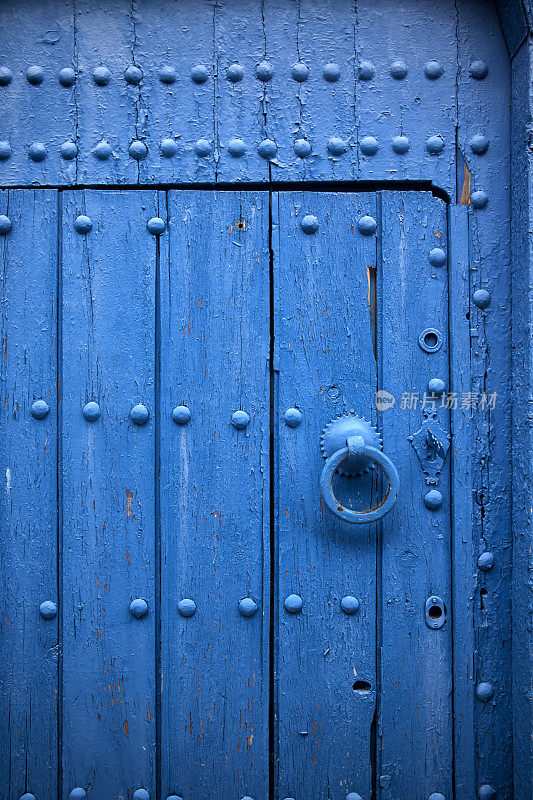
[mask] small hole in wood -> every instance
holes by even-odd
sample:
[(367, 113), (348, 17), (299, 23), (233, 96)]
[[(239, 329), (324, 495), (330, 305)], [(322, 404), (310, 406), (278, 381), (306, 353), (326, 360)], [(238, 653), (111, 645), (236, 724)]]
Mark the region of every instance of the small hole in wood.
[(353, 690), (357, 692), (361, 692), (363, 693), (371, 691), (371, 685), (369, 682), (362, 680), (357, 680), (353, 685)]
[(428, 616), (433, 619), (439, 619), (442, 615), (442, 610), (439, 606), (435, 605), (433, 605), (429, 608), (428, 612)]
[(424, 341), (427, 347), (429, 348), (433, 348), (437, 345), (438, 341), (437, 335), (436, 334), (432, 332), (427, 332), (424, 337)]

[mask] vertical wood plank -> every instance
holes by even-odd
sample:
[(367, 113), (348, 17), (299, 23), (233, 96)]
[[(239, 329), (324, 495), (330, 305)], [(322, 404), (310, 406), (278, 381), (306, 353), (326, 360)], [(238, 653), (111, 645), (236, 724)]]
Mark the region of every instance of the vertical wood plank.
[[(397, 398), (394, 407), (382, 413), (384, 451), (397, 466), (401, 480), (398, 502), (382, 523), (381, 658), (381, 704), (379, 724), (380, 767), (378, 773), (379, 796), (384, 799), (399, 797), (426, 797), (435, 792), (452, 796), (453, 734), (452, 710), (451, 557), (449, 453), (437, 486), (444, 499), (439, 510), (427, 509), (423, 498), (431, 486), (426, 485), (422, 468), (408, 437), (419, 431), (424, 416), (419, 402), (416, 408), (402, 407), (402, 393), (413, 393), (422, 399), (431, 378), (440, 378), (449, 387), (448, 283), (446, 266), (431, 266), (428, 253), (435, 247), (446, 249), (446, 204), (427, 193), (383, 193), (381, 216), (382, 387)], [(445, 603), (447, 617), (443, 628), (431, 629), (425, 622), (425, 603), (434, 594)], [(442, 335), (442, 348), (436, 352), (426, 354), (419, 345), (419, 334), (430, 327)], [(444, 408), (436, 411), (443, 430), (449, 431), (449, 412)]]
[[(249, 796), (259, 800), (268, 798), (269, 516), (269, 309), (268, 194), (228, 193), (169, 192), (169, 244), (161, 271), (161, 621), (161, 736), (162, 796), (174, 794), (193, 799)], [(173, 421), (173, 408), (185, 404), (192, 415), (184, 426)], [(236, 429), (231, 422), (234, 411), (249, 415), (248, 427)], [(239, 603), (245, 599), (243, 610), (257, 608), (252, 617), (240, 613)]]
[[(475, 574), (473, 566), (474, 560), (472, 471), (470, 437), (472, 426), (472, 408), (462, 408), (460, 402), (457, 408), (451, 410), (452, 440), (450, 459), (452, 482), (451, 520), (452, 524), (452, 563), (454, 667), (454, 736), (455, 758), (455, 790), (458, 797), (476, 796), (474, 705), (474, 654), (475, 650), (474, 623)], [(452, 356), (450, 363), (450, 389), (459, 397), (471, 391), (470, 298), (468, 207), (464, 206), (451, 206), (449, 210), (449, 239), (450, 345)]]
[[(356, 528), (335, 518), (320, 500), (319, 479), (324, 463), (319, 444), (323, 427), (339, 414), (352, 410), (375, 423), (375, 394), (377, 386), (375, 291), (376, 237), (361, 235), (357, 221), (366, 214), (376, 217), (375, 194), (307, 193), (274, 194), (273, 240), (276, 308), (275, 335), (278, 376), (276, 428), (279, 454), (276, 481), (275, 521), (277, 536), (276, 612), (278, 617), (275, 667), (280, 797), (325, 797), (342, 800), (352, 791), (370, 798), (375, 744), (372, 727), (376, 704), (376, 616), (376, 525)], [(361, 510), (376, 502), (375, 473), (359, 479), (343, 478), (338, 495)], [(361, 605), (353, 617), (341, 611), (340, 602), (344, 596), (354, 596)], [(301, 221), (305, 214), (315, 214), (320, 228), (313, 235), (302, 232)], [(299, 427), (291, 427), (283, 420), (287, 408), (299, 408), (303, 418)], [(283, 604), (291, 593), (300, 596), (304, 604), (300, 613), (289, 613)], [(357, 679), (368, 683), (368, 691), (357, 690)]]
[[(66, 195), (62, 223), (62, 310), (63, 594), (63, 766), (65, 791), (88, 786), (101, 797), (130, 797), (139, 786), (154, 794), (155, 728), (154, 634), (156, 622), (154, 588), (155, 563), (154, 432), (155, 402), (154, 381), (156, 241), (146, 228), (147, 219), (157, 215), (157, 193), (153, 191), (118, 192), (90, 191)], [(136, 404), (144, 404), (151, 416), (144, 426), (135, 424), (129, 414)], [(98, 402), (102, 414), (93, 422), (84, 418), (83, 409), (87, 402)], [(92, 219), (92, 229), (86, 235), (75, 230), (75, 221), (80, 213)], [(130, 612), (130, 603), (138, 598), (148, 605), (147, 615), (138, 619)]]
[[(0, 751), (0, 795), (7, 800), (16, 800), (27, 791), (38, 797), (57, 797), (58, 616), (43, 617), (39, 612), (42, 602), (57, 604), (57, 397), (56, 382), (57, 192), (27, 189), (0, 193), (0, 213), (11, 219), (12, 229), (0, 239), (1, 344), (0, 463), (2, 482), (0, 493), (0, 560), (1, 564), (0, 649), (2, 664), (2, 691), (0, 695), (0, 712), (4, 729)], [(31, 411), (34, 401), (46, 402), (49, 410), (44, 418), (34, 418)]]

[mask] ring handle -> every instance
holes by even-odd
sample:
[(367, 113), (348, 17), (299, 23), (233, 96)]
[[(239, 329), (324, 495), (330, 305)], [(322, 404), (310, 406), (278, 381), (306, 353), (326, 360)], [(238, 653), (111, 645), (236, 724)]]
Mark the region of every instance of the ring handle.
[(396, 502), (399, 490), (399, 478), (397, 470), (391, 460), (381, 451), (373, 447), (364, 446), (364, 455), (369, 459), (380, 465), (384, 471), (389, 481), (389, 489), (381, 504), (375, 508), (365, 512), (358, 512), (344, 507), (334, 495), (332, 485), (334, 474), (342, 463), (357, 452), (358, 457), (361, 457), (361, 441), (352, 442), (352, 438), (358, 440), (362, 437), (349, 437), (346, 447), (340, 449), (328, 458), (324, 466), (320, 480), (320, 488), (322, 497), (326, 505), (333, 514), (344, 521), (354, 524), (362, 524), (374, 522), (388, 513)]

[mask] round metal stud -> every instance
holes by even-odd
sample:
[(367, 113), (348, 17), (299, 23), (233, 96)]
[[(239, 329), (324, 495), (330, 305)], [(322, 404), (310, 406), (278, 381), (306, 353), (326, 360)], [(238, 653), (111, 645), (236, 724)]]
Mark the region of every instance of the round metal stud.
[(234, 63), (229, 66), (226, 74), (227, 80), (233, 83), (237, 83), (243, 80), (244, 74), (244, 68), (238, 63)]
[(437, 155), (441, 153), (444, 149), (445, 145), (443, 138), (439, 135), (435, 135), (428, 138), (426, 142), (426, 148), (428, 152), (432, 155)]
[(13, 76), (12, 70), (4, 66), (0, 66), (0, 86), (7, 86), (11, 83)]
[(270, 160), (274, 158), (277, 154), (278, 148), (276, 144), (273, 140), (267, 138), (262, 141), (258, 146), (258, 152), (260, 156), (266, 160)]
[(298, 62), (293, 65), (291, 74), (293, 79), (297, 82), (301, 83), (307, 81), (309, 74), (309, 68), (304, 62)]
[(429, 796), (428, 800), (446, 800), (445, 796), (441, 793), (437, 792), (433, 793)]
[(75, 159), (78, 153), (78, 148), (75, 142), (71, 141), (67, 141), (62, 143), (60, 147), (60, 154), (63, 159), (69, 161)]
[(189, 408), (185, 405), (178, 405), (173, 409), (172, 414), (172, 418), (175, 423), (179, 425), (185, 425), (190, 421), (191, 417), (191, 412)]
[(35, 142), (30, 145), (29, 150), (29, 156), (32, 161), (37, 162), (41, 162), (45, 159), (47, 155), (47, 151), (45, 145), (39, 142)]
[(146, 147), (145, 143), (139, 140), (135, 140), (130, 143), (128, 150), (131, 157), (137, 160), (142, 160), (147, 156), (148, 152), (147, 145)]
[(429, 490), (424, 497), (424, 502), (427, 508), (431, 510), (438, 510), (442, 505), (443, 501), (443, 497), (440, 491), (433, 489)]
[(238, 138), (233, 138), (228, 142), (227, 147), (228, 153), (233, 157), (239, 158), (243, 156), (246, 151), (246, 147), (245, 143), (242, 139)]
[(442, 347), (443, 341), (441, 333), (437, 329), (431, 328), (427, 328), (420, 333), (418, 340), (420, 348), (428, 353), (433, 353), (438, 351)]
[(35, 86), (39, 85), (43, 82), (44, 78), (44, 71), (42, 67), (37, 65), (33, 65), (28, 67), (26, 71), (26, 76), (28, 83)]
[(108, 160), (112, 153), (111, 145), (106, 141), (102, 140), (95, 146), (94, 150), (94, 154), (97, 159), (103, 161)]
[(146, 601), (142, 598), (138, 598), (131, 601), (129, 608), (132, 615), (136, 618), (143, 618), (148, 612), (148, 605)]
[(369, 156), (375, 155), (379, 149), (379, 144), (376, 138), (372, 136), (365, 136), (360, 142), (360, 148), (363, 154)]
[(364, 81), (368, 81), (373, 79), (375, 75), (375, 68), (372, 62), (365, 60), (360, 63), (358, 70), (359, 79)]
[(297, 408), (291, 407), (286, 410), (284, 414), (284, 420), (287, 425), (292, 428), (298, 427), (301, 423), (302, 419), (302, 415), (301, 411)]
[(256, 67), (255, 74), (258, 79), (263, 82), (267, 82), (271, 80), (274, 74), (274, 69), (272, 65), (267, 61), (263, 59)]
[(346, 142), (342, 139), (338, 137), (331, 137), (328, 141), (327, 147), (329, 152), (332, 156), (338, 157), (344, 154), (347, 150), (347, 146)]
[(9, 217), (2, 214), (0, 217), (0, 235), (6, 235), (10, 231), (12, 227), (12, 223)]
[(258, 606), (252, 598), (247, 597), (240, 600), (238, 606), (241, 614), (246, 617), (251, 617), (256, 613)]
[(300, 612), (303, 606), (303, 600), (299, 595), (295, 594), (291, 594), (287, 596), (284, 602), (284, 606), (287, 612), (290, 613), (295, 614)]
[(207, 68), (203, 65), (197, 65), (192, 68), (191, 73), (191, 78), (193, 82), (197, 84), (201, 84), (205, 83), (208, 79), (208, 72)]
[(323, 69), (323, 76), (326, 81), (331, 83), (336, 82), (340, 79), (341, 72), (338, 63), (330, 62), (325, 65)]
[(160, 141), (160, 152), (163, 157), (168, 158), (172, 158), (176, 153), (178, 148), (177, 144), (175, 140), (170, 138), (166, 138)]
[(397, 80), (401, 80), (405, 78), (408, 73), (408, 69), (406, 63), (400, 60), (398, 60), (393, 62), (390, 66), (389, 70), (391, 77)]
[(237, 430), (241, 430), (246, 428), (249, 422), (250, 418), (249, 414), (242, 410), (236, 410), (232, 415), (231, 420), (232, 424)]
[(12, 154), (12, 150), (11, 146), (8, 141), (0, 141), (0, 161), (5, 161), (9, 159)]
[(83, 415), (86, 420), (92, 422), (96, 421), (100, 417), (101, 413), (100, 407), (98, 403), (94, 401), (88, 401), (83, 408)]
[(482, 155), (486, 153), (488, 149), (489, 145), (489, 141), (484, 135), (480, 134), (476, 134), (471, 138), (470, 143), (470, 147), (473, 153), (477, 155)]
[(76, 77), (74, 69), (69, 67), (65, 67), (60, 70), (58, 74), (58, 80), (61, 86), (68, 88), (73, 86), (75, 82)]
[(159, 71), (159, 78), (160, 82), (166, 85), (172, 85), (176, 80), (176, 71), (172, 66), (168, 65), (163, 65)]
[(196, 610), (196, 604), (193, 599), (186, 598), (179, 601), (178, 606), (178, 610), (180, 614), (184, 617), (190, 617), (194, 615)]
[(373, 216), (365, 215), (359, 219), (358, 224), (358, 229), (360, 233), (366, 236), (373, 235), (376, 231), (377, 227), (377, 223)]
[(300, 138), (295, 141), (294, 146), (294, 150), (295, 154), (301, 158), (307, 158), (311, 153), (312, 149), (311, 145), (306, 139)]
[(435, 80), (441, 77), (444, 71), (443, 67), (438, 61), (434, 60), (430, 60), (425, 64), (424, 69), (424, 73), (426, 77), (430, 80)]
[(478, 210), (483, 209), (487, 206), (488, 202), (488, 196), (486, 192), (481, 190), (477, 190), (472, 193), (471, 198), (471, 203), (474, 208)]
[(77, 232), (82, 234), (86, 234), (91, 231), (92, 227), (92, 221), (90, 217), (86, 215), (80, 215), (76, 217), (74, 223), (74, 227)]
[(149, 418), (149, 413), (148, 409), (145, 405), (141, 404), (137, 404), (132, 407), (130, 412), (130, 416), (133, 422), (137, 425), (145, 425)]
[(31, 407), (31, 413), (34, 418), (40, 420), (46, 417), (49, 412), (49, 406), (47, 402), (42, 399), (34, 401)]
[(479, 700), (483, 702), (487, 702), (493, 698), (494, 694), (494, 685), (490, 682), (480, 682), (476, 687), (476, 695)]
[(490, 571), (494, 564), (494, 554), (487, 551), (479, 555), (477, 562), (478, 568), (483, 571)]
[(21, 800), (36, 800), (35, 795), (34, 795), (31, 793), (25, 793), (18, 799)]
[(477, 60), (471, 63), (469, 72), (471, 77), (477, 80), (481, 80), (487, 77), (488, 71), (488, 66), (483, 60)]
[(48, 600), (41, 603), (39, 609), (41, 617), (45, 619), (52, 619), (56, 617), (57, 613), (57, 608), (56, 604), (52, 601)]
[(479, 800), (491, 800), (495, 797), (496, 793), (495, 789), (491, 785), (483, 784), (478, 789), (478, 796)]
[(347, 595), (342, 598), (340, 602), (340, 607), (343, 612), (348, 615), (352, 615), (356, 613), (360, 606), (358, 599), (351, 595)]
[(435, 396), (442, 396), (444, 393), (446, 388), (446, 384), (443, 379), (437, 378), (433, 378), (429, 380), (427, 388), (428, 393)]
[(472, 298), (475, 305), (482, 309), (486, 309), (490, 305), (491, 299), (491, 295), (487, 290), (483, 289), (479, 289), (474, 292)]
[(154, 217), (149, 219), (146, 226), (149, 233), (153, 235), (160, 235), (164, 232), (166, 223), (162, 218), (158, 217)]
[(410, 142), (407, 136), (400, 135), (394, 137), (392, 141), (392, 148), (395, 153), (402, 155), (408, 152), (410, 148)]
[(194, 147), (195, 153), (199, 158), (204, 158), (210, 155), (212, 151), (211, 143), (206, 139), (201, 138), (196, 142)]
[(177, 795), (170, 795), (165, 799), (168, 800), (182, 800), (184, 799)]
[(362, 798), (358, 793), (352, 792), (347, 795), (346, 800), (362, 800)]
[(77, 787), (72, 790), (69, 795), (69, 800), (85, 800), (83, 799), (87, 797), (85, 789), (78, 787)]
[(300, 225), (303, 232), (309, 235), (313, 234), (317, 232), (319, 228), (319, 223), (318, 218), (314, 215), (309, 214), (304, 216), (301, 220)]
[(143, 75), (141, 69), (134, 65), (130, 65), (124, 72), (124, 77), (127, 83), (131, 85), (137, 85), (141, 82)]
[(148, 791), (143, 788), (139, 788), (134, 792), (133, 796), (133, 800), (150, 800), (150, 795)]
[(99, 86), (104, 86), (108, 85), (111, 79), (111, 72), (107, 67), (103, 66), (99, 66), (94, 69), (93, 74), (93, 79), (95, 84)]
[(446, 263), (446, 255), (445, 251), (441, 248), (436, 247), (432, 249), (429, 253), (429, 261), (432, 266), (437, 267), (443, 267)]

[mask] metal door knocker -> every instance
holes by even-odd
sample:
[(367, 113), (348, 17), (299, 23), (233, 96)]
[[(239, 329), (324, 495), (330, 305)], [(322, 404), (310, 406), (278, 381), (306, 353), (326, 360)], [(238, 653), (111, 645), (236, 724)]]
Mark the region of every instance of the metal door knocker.
[[(322, 497), (329, 510), (339, 518), (349, 523), (360, 524), (375, 522), (391, 510), (397, 499), (399, 488), (399, 477), (393, 462), (381, 451), (382, 443), (375, 427), (365, 419), (352, 414), (345, 414), (330, 422), (324, 430), (321, 439), (321, 447), (323, 455), (326, 460), (320, 479), (320, 488)], [(335, 472), (347, 476), (359, 476), (371, 467), (370, 462), (378, 463), (384, 471), (389, 483), (387, 494), (379, 506), (366, 512), (357, 512), (342, 506), (333, 493), (332, 483)]]

